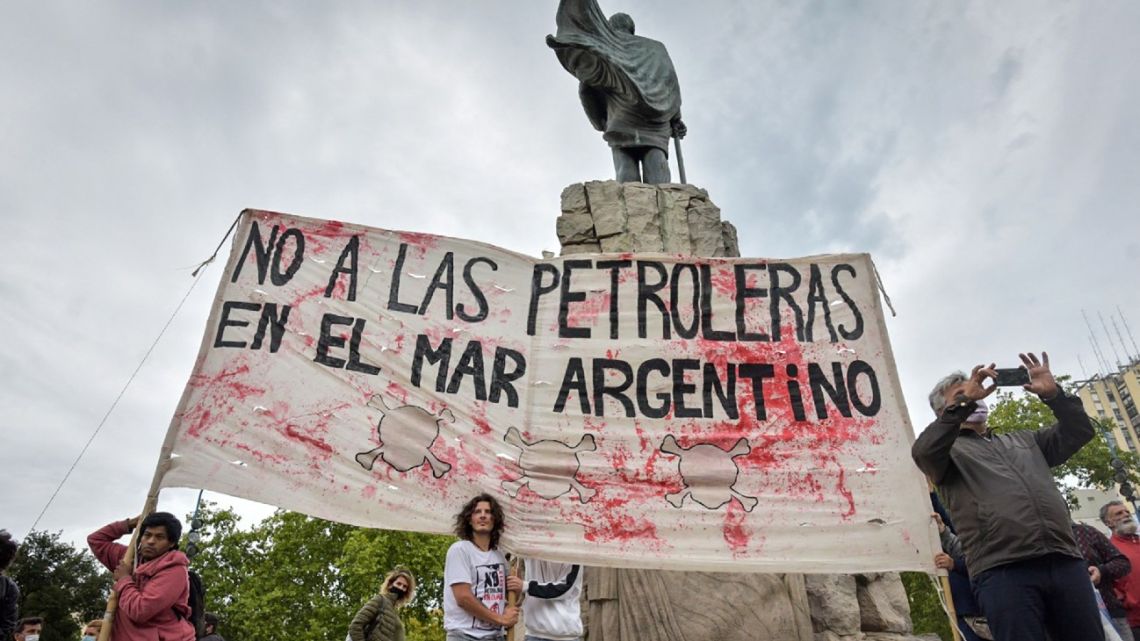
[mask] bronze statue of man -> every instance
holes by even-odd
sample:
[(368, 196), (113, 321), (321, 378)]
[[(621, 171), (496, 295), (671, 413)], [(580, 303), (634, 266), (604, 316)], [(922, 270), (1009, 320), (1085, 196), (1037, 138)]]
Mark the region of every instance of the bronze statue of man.
[(556, 16), (557, 35), (547, 37), (547, 43), (555, 52), (562, 66), (580, 81), (579, 96), (590, 121), (612, 148), (616, 177), (619, 182), (641, 182), (657, 184), (670, 182), (668, 147), (670, 137), (682, 138), (687, 132), (680, 115), (681, 95), (675, 70), (664, 45), (658, 41), (635, 35), (632, 17), (619, 12), (607, 20), (595, 0), (561, 0)]

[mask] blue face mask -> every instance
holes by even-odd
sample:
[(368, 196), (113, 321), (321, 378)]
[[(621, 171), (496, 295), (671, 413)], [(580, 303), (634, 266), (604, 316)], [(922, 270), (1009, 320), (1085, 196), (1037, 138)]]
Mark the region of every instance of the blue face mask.
[(81, 641), (96, 641), (96, 636), (92, 635), (84, 635)]

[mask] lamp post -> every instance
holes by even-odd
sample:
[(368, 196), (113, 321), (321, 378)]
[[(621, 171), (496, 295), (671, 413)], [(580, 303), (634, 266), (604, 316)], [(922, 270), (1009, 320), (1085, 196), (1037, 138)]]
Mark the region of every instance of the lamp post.
[(199, 543), (201, 539), (201, 532), (202, 523), (198, 518), (199, 511), (201, 507), (204, 489), (199, 491), (194, 512), (191, 521), (191, 528), (187, 536), (188, 544), (185, 553), (187, 557), (192, 559), (199, 551)]

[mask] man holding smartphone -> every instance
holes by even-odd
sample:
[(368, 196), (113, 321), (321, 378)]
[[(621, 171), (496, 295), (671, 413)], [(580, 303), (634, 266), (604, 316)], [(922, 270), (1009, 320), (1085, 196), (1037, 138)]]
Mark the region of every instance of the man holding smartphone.
[(1051, 374), (1047, 353), (1040, 360), (1031, 353), (1020, 355), (1029, 379), (1022, 388), (1039, 396), (1058, 420), (1054, 425), (1037, 430), (995, 435), (985, 426), (989, 411), (983, 400), (998, 388), (998, 373), (994, 365), (974, 367), (969, 377), (959, 371), (942, 379), (930, 393), (929, 402), (938, 418), (923, 431), (911, 450), (918, 467), (935, 483), (958, 529), (975, 592), (996, 641), (1039, 641), (1047, 636), (1054, 641), (1103, 641), (1104, 635), (1087, 568), (1074, 539), (1066, 503), (1055, 484), (1050, 468), (1063, 464), (1096, 434), (1080, 400), (1063, 392)]

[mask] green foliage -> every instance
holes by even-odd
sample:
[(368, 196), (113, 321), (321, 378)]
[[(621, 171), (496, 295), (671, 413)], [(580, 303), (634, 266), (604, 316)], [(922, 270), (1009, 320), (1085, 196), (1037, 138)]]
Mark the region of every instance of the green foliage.
[(219, 614), (221, 636), (244, 641), (274, 641), (285, 638), (318, 641), (344, 641), (349, 623), (359, 608), (378, 591), (384, 575), (396, 564), (407, 566), (418, 578), (417, 598), (401, 612), (410, 641), (442, 641), (442, 575), (447, 546), (453, 541), (451, 537), (360, 528), (280, 511), (246, 531), (239, 529), (235, 513), (208, 505), (198, 514), (203, 523), (204, 536), (192, 565), (205, 582), (207, 610)]
[(941, 605), (938, 594), (933, 584), (930, 576), (919, 572), (903, 572), (901, 576), (909, 601), (914, 631), (916, 635), (935, 633), (944, 641), (953, 641), (952, 633), (947, 616)]
[(85, 550), (77, 549), (60, 540), (60, 533), (33, 531), (21, 541), (18, 555), (8, 572), (20, 587), (21, 593), (19, 608), (21, 617), (40, 616), (45, 620), (41, 641), (68, 641), (79, 637), (82, 622), (102, 616), (110, 584), (110, 574)]
[[(1054, 476), (1062, 486), (1071, 489), (1075, 487), (1093, 487), (1104, 490), (1119, 486), (1114, 479), (1115, 470), (1111, 466), (1112, 454), (1108, 446), (1112, 425), (1103, 421), (1097, 435), (1064, 464), (1053, 468)], [(1055, 419), (1050, 409), (1036, 395), (999, 391), (996, 404), (991, 410), (987, 424), (997, 433), (1039, 429), (1055, 424)], [(1134, 487), (1140, 487), (1140, 458), (1135, 453), (1122, 449), (1117, 451), (1117, 455), (1125, 465), (1125, 469)], [(1063, 377), (1058, 381), (1063, 385), (1068, 379)]]

